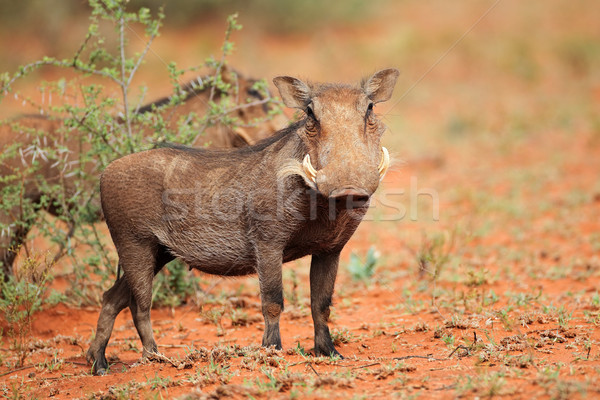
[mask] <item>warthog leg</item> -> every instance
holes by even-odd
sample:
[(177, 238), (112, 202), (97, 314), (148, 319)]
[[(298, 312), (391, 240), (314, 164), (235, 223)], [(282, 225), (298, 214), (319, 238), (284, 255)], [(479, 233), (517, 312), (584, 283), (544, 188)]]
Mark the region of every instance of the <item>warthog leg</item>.
[(162, 246), (158, 248), (154, 247), (139, 246), (135, 248), (127, 247), (127, 261), (123, 261), (123, 270), (132, 292), (130, 307), (134, 324), (142, 342), (143, 349), (142, 358), (146, 359), (159, 352), (153, 336), (150, 314), (152, 299), (152, 283), (155, 275), (169, 262), (175, 258)]
[(105, 374), (108, 366), (105, 356), (105, 352), (114, 324), (115, 319), (121, 310), (129, 306), (135, 326), (142, 341), (143, 349), (143, 358), (147, 358), (157, 352), (157, 345), (154, 339), (150, 319), (150, 313), (152, 294), (152, 282), (154, 277), (168, 261), (174, 258), (164, 249), (159, 249), (135, 246), (126, 246), (126, 252), (119, 252), (121, 265), (124, 272), (123, 276), (117, 280), (114, 286), (103, 295), (103, 304), (98, 323), (96, 336), (88, 352), (87, 357), (89, 362), (94, 362), (94, 372), (99, 375)]
[(262, 345), (266, 347), (273, 346), (277, 349), (282, 349), (279, 324), (280, 316), (284, 308), (282, 274), (282, 265), (281, 252), (277, 255), (267, 256), (263, 253), (260, 258), (259, 263), (258, 270), (262, 307), (262, 311), (265, 322), (265, 329), (262, 342)]
[(137, 283), (133, 290), (133, 294), (130, 305), (130, 308), (135, 326), (142, 343), (143, 349), (142, 358), (146, 359), (159, 351), (153, 336), (150, 315), (152, 292), (152, 283), (154, 274), (148, 274), (144, 276), (138, 276)]
[(314, 338), (315, 344), (314, 350), (316, 355), (322, 355), (327, 356), (336, 355), (341, 356), (334, 346), (328, 326), (328, 321), (330, 313), (330, 308), (337, 272), (339, 261), (339, 253), (333, 253), (322, 255), (313, 255), (311, 262), (310, 275), (311, 301), (311, 309), (314, 325), (314, 330), (315, 334)]
[(98, 320), (95, 338), (94, 339), (87, 354), (87, 361), (94, 364), (94, 372), (99, 375), (105, 374), (108, 364), (105, 355), (105, 350), (112, 332), (116, 316), (129, 305), (131, 297), (131, 293), (128, 285), (123, 276), (121, 276), (112, 287), (104, 293), (101, 312)]

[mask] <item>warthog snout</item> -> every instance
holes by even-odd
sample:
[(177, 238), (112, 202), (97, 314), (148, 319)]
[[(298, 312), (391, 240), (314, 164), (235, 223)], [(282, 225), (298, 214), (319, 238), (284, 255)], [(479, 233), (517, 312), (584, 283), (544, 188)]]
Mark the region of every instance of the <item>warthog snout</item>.
[[(380, 176), (380, 181), (384, 179), (385, 174), (386, 174), (390, 164), (390, 159), (388, 150), (382, 146), (381, 149), (381, 159), (379, 164), (377, 168)], [(302, 164), (304, 172), (309, 179), (316, 183), (316, 178), (318, 171), (314, 167), (311, 162), (309, 153), (308, 155), (307, 153), (303, 160), (303, 164)]]

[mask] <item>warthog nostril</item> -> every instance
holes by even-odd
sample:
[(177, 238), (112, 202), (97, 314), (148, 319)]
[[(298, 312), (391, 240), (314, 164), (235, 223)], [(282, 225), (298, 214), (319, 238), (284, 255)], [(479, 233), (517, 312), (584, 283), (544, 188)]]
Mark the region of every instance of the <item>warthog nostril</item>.
[(366, 190), (353, 187), (344, 187), (346, 188), (336, 189), (331, 192), (329, 197), (335, 199), (337, 203), (344, 203), (350, 208), (362, 207), (366, 204), (370, 197), (369, 193)]

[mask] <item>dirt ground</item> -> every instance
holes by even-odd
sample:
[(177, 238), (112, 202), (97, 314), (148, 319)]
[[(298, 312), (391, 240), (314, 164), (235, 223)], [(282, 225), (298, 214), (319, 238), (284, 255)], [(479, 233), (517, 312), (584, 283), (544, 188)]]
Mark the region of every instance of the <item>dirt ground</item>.
[[(396, 161), (375, 197), (369, 214), (342, 254), (330, 327), (343, 360), (312, 356), (313, 332), (308, 289), (308, 259), (284, 265), (286, 308), (280, 324), (284, 351), (260, 349), (263, 325), (256, 277), (232, 279), (202, 276), (202, 290), (180, 307), (153, 309), (152, 316), (155, 335), (164, 359), (149, 363), (140, 363), (141, 345), (127, 309), (118, 318), (107, 353), (112, 363), (108, 376), (93, 376), (84, 356), (95, 328), (100, 307), (59, 304), (34, 314), (31, 337), (27, 337), (25, 367), (15, 369), (15, 339), (4, 334), (0, 348), (0, 394), (8, 398), (225, 398), (461, 398), (488, 397), (561, 399), (600, 397), (600, 72), (600, 2), (555, 0), (528, 4), (507, 0), (501, 1), (473, 28), (494, 2), (391, 2), (360, 26), (333, 26), (308, 34), (268, 35), (242, 19), (246, 32), (235, 38), (238, 49), (230, 62), (253, 76), (297, 75), (317, 80), (354, 80), (381, 67), (395, 66), (403, 70), (392, 102), (377, 109), (389, 127), (385, 141)], [(165, 30), (154, 50), (164, 58), (192, 64), (197, 54), (188, 49), (218, 48), (222, 26), (216, 22), (182, 30)], [(354, 279), (348, 269), (352, 252), (363, 260), (371, 247), (378, 256), (373, 277)], [(60, 290), (69, 286), (69, 275), (62, 273), (52, 284)], [(159, 80), (150, 94), (164, 95), (169, 82)], [(44, 240), (31, 238), (31, 245), (43, 248)], [(10, 42), (2, 35), (2, 49), (10, 50)], [(69, 271), (67, 260), (56, 268)], [(147, 72), (150, 80), (159, 73)], [(16, 113), (16, 104), (6, 106)]]

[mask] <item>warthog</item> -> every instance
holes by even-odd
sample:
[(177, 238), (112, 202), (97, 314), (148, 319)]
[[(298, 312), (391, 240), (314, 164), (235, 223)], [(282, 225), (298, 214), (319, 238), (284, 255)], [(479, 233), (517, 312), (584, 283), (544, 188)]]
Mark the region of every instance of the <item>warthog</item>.
[(310, 273), (311, 308), (314, 325), (314, 350), (317, 355), (338, 355), (329, 332), (328, 319), (341, 250), (355, 231), (368, 208), (370, 196), (375, 192), (389, 165), (389, 154), (379, 143), (386, 126), (374, 114), (374, 104), (388, 100), (392, 94), (398, 74), (397, 69), (387, 69), (376, 73), (357, 86), (337, 84), (308, 84), (291, 77), (276, 77), (274, 81), (286, 106), (303, 110), (306, 117), (253, 146), (225, 151), (214, 151), (177, 146), (146, 151), (126, 156), (111, 163), (102, 174), (100, 186), (102, 207), (110, 233), (117, 250), (123, 274), (104, 295), (95, 337), (86, 356), (97, 374), (106, 373), (105, 351), (117, 314), (128, 305), (143, 346), (143, 358), (149, 357), (157, 351), (150, 319), (153, 278), (165, 264), (177, 257), (192, 267), (213, 275), (236, 276), (258, 273), (265, 328), (261, 345), (282, 348), (279, 327), (280, 315), (283, 309), (282, 264), (312, 254)]
[[(88, 162), (84, 167), (86, 173), (92, 175), (92, 180), (84, 182), (73, 170), (82, 167), (78, 164), (80, 155), (90, 150), (90, 143), (82, 138), (82, 133), (67, 130), (62, 120), (33, 115), (20, 117), (0, 126), (0, 148), (4, 149), (17, 142), (21, 150), (18, 157), (0, 158), (0, 192), (10, 185), (23, 185), (18, 189), (25, 201), (31, 201), (36, 209), (42, 208), (54, 215), (63, 214), (70, 204), (55, 206), (58, 202), (52, 193), (44, 192), (44, 186), (60, 184), (66, 199), (74, 196), (83, 183), (90, 193), (99, 184), (93, 175), (98, 166)], [(227, 148), (247, 146), (267, 137), (286, 125), (287, 121), (281, 114), (267, 119), (271, 107), (265, 98), (253, 87), (256, 81), (242, 76), (229, 68), (223, 68), (222, 79), (233, 87), (229, 94), (216, 90), (212, 98), (218, 103), (226, 96), (234, 97), (234, 88), (238, 89), (230, 117), (237, 117), (240, 125), (233, 128), (221, 123), (210, 126), (193, 143), (193, 147)], [(15, 250), (23, 243), (36, 216), (23, 210), (19, 205), (8, 210), (0, 211), (0, 223), (8, 227), (0, 232), (0, 264), (5, 277), (12, 273), (12, 265), (16, 256)], [(167, 128), (176, 131), (178, 119), (193, 113), (203, 115), (207, 111), (210, 89), (201, 87), (202, 78), (183, 86), (186, 96), (183, 102), (175, 107), (163, 107), (169, 103), (169, 98), (164, 98), (139, 108), (138, 113), (154, 112), (162, 114)], [(55, 155), (34, 155), (39, 148), (68, 149), (60, 153), (61, 163)], [(40, 165), (34, 172), (27, 168), (35, 158)], [(143, 135), (149, 135), (153, 132), (146, 130)], [(42, 205), (42, 199), (49, 205)], [(98, 211), (101, 205), (96, 201)]]

